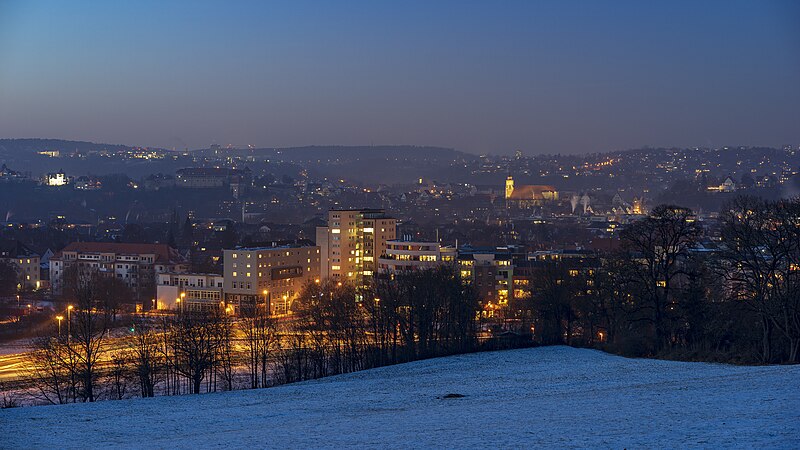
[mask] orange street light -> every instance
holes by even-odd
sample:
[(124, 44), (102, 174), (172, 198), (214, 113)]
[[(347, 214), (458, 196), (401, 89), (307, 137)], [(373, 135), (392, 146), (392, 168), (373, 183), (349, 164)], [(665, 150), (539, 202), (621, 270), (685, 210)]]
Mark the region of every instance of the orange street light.
[(71, 312), (74, 308), (74, 306), (73, 305), (69, 305), (67, 306), (68, 320), (68, 340), (71, 340)]
[(56, 318), (58, 322), (58, 333), (59, 337), (61, 333), (61, 321), (63, 320), (63, 316), (59, 315), (57, 315)]

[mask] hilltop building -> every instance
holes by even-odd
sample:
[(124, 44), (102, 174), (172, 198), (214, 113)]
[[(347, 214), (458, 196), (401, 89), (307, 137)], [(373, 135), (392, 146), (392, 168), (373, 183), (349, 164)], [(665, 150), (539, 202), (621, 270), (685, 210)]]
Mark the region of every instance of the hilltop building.
[(707, 191), (726, 193), (730, 193), (735, 192), (737, 188), (736, 184), (729, 175), (720, 185), (716, 186), (708, 186)]
[(177, 170), (175, 180), (175, 186), (183, 188), (199, 188), (197, 189), (228, 187), (240, 189), (241, 185), (246, 185), (250, 183), (251, 177), (251, 172), (249, 168), (241, 169), (215, 168), (186, 168)]
[(67, 176), (63, 170), (54, 173), (50, 173), (46, 174), (43, 180), (43, 183), (48, 186), (65, 186), (71, 182), (71, 177)]

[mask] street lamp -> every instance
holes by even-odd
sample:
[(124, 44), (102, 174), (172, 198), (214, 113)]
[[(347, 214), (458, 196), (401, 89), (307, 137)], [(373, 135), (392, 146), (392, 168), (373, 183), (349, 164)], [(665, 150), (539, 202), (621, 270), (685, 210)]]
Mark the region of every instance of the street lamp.
[(57, 315), (56, 318), (58, 322), (58, 334), (60, 338), (61, 330), (61, 321), (63, 320), (63, 316), (61, 315)]
[(72, 340), (71, 339), (71, 312), (74, 308), (74, 306), (72, 305), (68, 305), (67, 309), (68, 315), (68, 341)]
[(176, 298), (176, 303), (178, 311), (179, 313), (181, 310), (181, 298)]

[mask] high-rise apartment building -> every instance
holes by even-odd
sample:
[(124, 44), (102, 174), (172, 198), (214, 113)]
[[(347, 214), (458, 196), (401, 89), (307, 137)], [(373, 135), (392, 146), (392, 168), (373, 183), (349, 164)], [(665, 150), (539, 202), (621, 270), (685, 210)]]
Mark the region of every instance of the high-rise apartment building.
[(396, 219), (388, 216), (383, 209), (360, 209), (358, 210), (331, 210), (328, 214), (328, 226), (317, 228), (316, 235), (321, 254), (321, 277), (352, 281), (359, 284), (372, 275), (378, 268), (378, 259), (387, 248), (387, 242), (396, 238)]

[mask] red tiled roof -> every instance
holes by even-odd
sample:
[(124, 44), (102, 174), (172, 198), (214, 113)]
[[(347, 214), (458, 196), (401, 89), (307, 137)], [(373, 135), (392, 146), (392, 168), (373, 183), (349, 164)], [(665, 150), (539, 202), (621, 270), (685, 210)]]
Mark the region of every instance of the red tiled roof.
[(519, 186), (515, 186), (511, 194), (510, 198), (514, 200), (529, 200), (534, 199), (538, 200), (543, 198), (543, 192), (556, 192), (556, 190), (553, 186), (547, 185), (521, 185)]
[(614, 251), (619, 249), (621, 242), (619, 239), (609, 238), (595, 238), (588, 243), (587, 248), (594, 251)]

